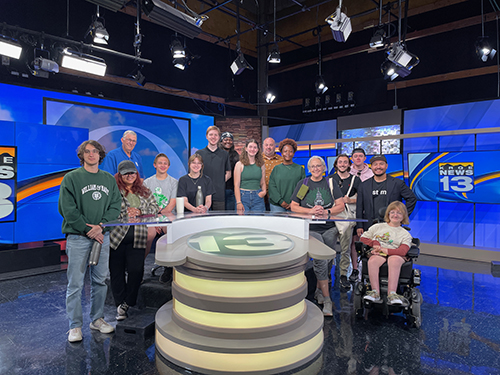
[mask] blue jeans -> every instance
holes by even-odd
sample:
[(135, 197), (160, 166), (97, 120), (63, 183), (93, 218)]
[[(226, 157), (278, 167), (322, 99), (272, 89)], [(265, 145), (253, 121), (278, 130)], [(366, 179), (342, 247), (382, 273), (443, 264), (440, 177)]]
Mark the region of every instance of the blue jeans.
[[(84, 285), (85, 274), (88, 266), (89, 257), (93, 243), (92, 239), (83, 236), (71, 234), (67, 236), (66, 249), (66, 253), (68, 257), (68, 264), (67, 273), (68, 283), (66, 295), (66, 308), (70, 329), (82, 327), (83, 323), (81, 296)], [(91, 304), (90, 317), (92, 322), (100, 318), (104, 318), (104, 307), (107, 291), (107, 285), (104, 283), (108, 272), (109, 254), (109, 233), (105, 233), (99, 261), (96, 266), (91, 266), (89, 271), (91, 280)]]
[(241, 201), (245, 209), (245, 212), (264, 212), (265, 210), (264, 198), (260, 198), (258, 195), (261, 191), (261, 189), (257, 190), (240, 190), (241, 197)]
[(236, 208), (236, 202), (234, 192), (234, 190), (228, 189), (226, 189), (225, 192), (225, 209), (228, 211), (234, 211)]
[(275, 204), (270, 203), (270, 212), (287, 212), (287, 210), (281, 206), (273, 205)]

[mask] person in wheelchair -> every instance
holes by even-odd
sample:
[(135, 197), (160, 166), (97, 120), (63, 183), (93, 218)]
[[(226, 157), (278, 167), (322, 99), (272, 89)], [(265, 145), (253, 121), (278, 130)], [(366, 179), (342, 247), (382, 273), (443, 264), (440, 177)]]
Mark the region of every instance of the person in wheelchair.
[(394, 201), (387, 207), (384, 218), (385, 222), (372, 225), (368, 230), (362, 234), (360, 240), (371, 248), (368, 261), (368, 272), (371, 288), (373, 290), (367, 292), (363, 299), (378, 303), (382, 302), (380, 295), (379, 272), (380, 267), (386, 262), (388, 266), (388, 281), (387, 304), (392, 305), (401, 305), (405, 304), (405, 298), (397, 294), (401, 266), (408, 260), (406, 256), (411, 246), (412, 241), (412, 237), (408, 231), (400, 225), (405, 224), (409, 224), (409, 219), (406, 207), (401, 201)]

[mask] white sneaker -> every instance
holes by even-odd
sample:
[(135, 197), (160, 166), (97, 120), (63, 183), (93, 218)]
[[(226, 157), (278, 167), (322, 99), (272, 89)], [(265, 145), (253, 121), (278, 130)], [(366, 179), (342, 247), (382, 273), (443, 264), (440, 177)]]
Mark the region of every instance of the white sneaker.
[(125, 320), (128, 316), (127, 312), (129, 308), (129, 306), (125, 303), (127, 302), (124, 302), (118, 306), (117, 309), (117, 313), (116, 320), (118, 321)]
[(105, 322), (103, 318), (100, 318), (89, 324), (90, 328), (90, 329), (97, 330), (105, 334), (114, 332), (115, 328), (106, 322)]
[(70, 329), (68, 332), (68, 341), (74, 343), (72, 342), (77, 342), (82, 341), (83, 338), (82, 335), (81, 327), (77, 327), (77, 328)]
[(330, 299), (326, 300), (325, 298), (322, 311), (324, 316), (333, 316), (333, 304), (331, 300)]

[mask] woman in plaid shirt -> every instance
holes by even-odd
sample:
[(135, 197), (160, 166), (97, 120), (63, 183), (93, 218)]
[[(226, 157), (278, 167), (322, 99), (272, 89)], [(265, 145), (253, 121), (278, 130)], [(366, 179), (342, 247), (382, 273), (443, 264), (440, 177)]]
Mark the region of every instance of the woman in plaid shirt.
[[(119, 226), (114, 228), (110, 235), (110, 245), (111, 249), (109, 263), (112, 293), (117, 307), (117, 320), (125, 320), (129, 306), (135, 306), (139, 288), (142, 281), (144, 270), (144, 256), (146, 247), (148, 230), (145, 225), (135, 225), (133, 226)], [(115, 178), (122, 197), (120, 219), (129, 221), (140, 215), (157, 214), (160, 209), (151, 191), (144, 185), (133, 162), (126, 160), (120, 163)]]

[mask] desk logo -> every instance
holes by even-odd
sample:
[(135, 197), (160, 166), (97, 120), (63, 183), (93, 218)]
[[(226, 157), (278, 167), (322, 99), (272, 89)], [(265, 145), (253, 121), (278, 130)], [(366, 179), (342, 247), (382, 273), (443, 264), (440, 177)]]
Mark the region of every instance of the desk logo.
[(218, 229), (205, 231), (192, 236), (188, 240), (188, 245), (193, 248), (199, 251), (216, 255), (229, 256), (240, 256), (251, 257), (276, 255), (293, 249), (294, 242), (288, 237), (282, 234), (265, 230), (260, 230), (244, 228), (229, 228), (227, 229)]

